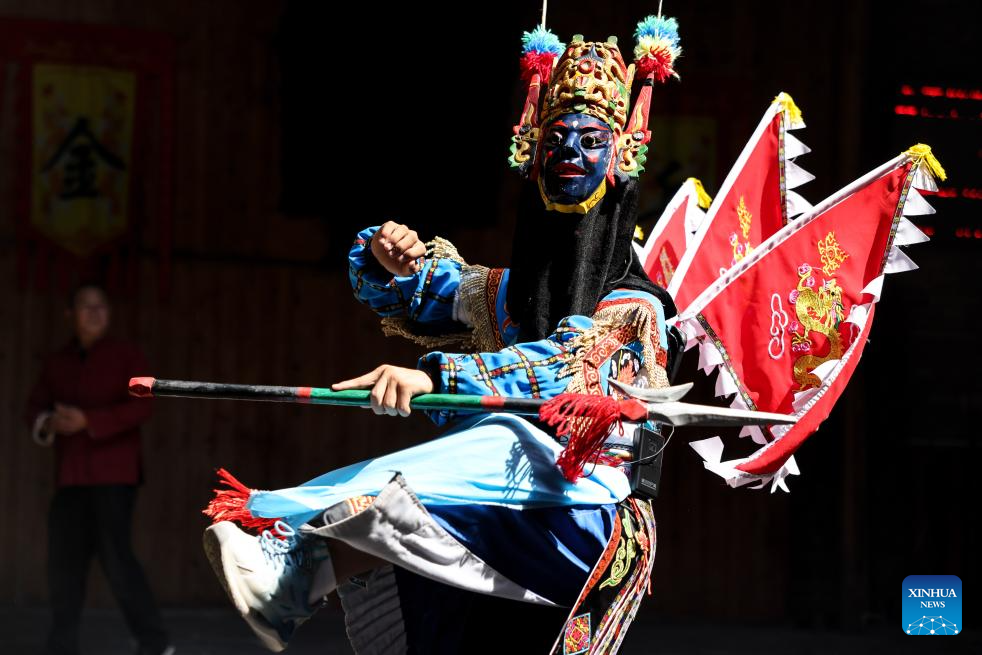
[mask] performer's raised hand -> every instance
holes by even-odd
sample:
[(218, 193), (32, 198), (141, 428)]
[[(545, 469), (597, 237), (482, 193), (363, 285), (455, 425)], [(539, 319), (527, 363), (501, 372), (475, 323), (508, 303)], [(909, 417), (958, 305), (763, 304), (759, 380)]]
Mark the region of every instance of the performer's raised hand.
[(417, 233), (405, 225), (390, 221), (382, 225), (374, 235), (371, 241), (371, 250), (378, 262), (388, 271), (394, 275), (403, 276), (411, 275), (419, 270), (426, 250), (424, 243), (419, 239)]
[(376, 414), (408, 416), (411, 412), (410, 401), (413, 396), (433, 392), (433, 382), (429, 375), (424, 371), (385, 364), (359, 377), (332, 384), (331, 388), (336, 391), (352, 389), (371, 389), (371, 409)]

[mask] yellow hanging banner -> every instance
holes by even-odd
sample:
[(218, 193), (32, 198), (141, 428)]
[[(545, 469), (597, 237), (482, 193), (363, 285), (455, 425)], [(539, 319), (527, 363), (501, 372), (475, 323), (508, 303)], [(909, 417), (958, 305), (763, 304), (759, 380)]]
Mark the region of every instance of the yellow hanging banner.
[(32, 72), (32, 174), (31, 222), (34, 228), (65, 249), (79, 256), (87, 256), (126, 233), (129, 226), (129, 200), (136, 80), (132, 72), (96, 67), (36, 63)]

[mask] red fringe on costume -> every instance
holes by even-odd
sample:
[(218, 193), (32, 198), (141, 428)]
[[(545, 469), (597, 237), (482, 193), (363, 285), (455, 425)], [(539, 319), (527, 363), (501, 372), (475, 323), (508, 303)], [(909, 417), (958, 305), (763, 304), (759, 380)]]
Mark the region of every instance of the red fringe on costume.
[(616, 424), (622, 432), (620, 403), (615, 398), (603, 395), (562, 394), (544, 403), (539, 412), (539, 418), (548, 425), (557, 429), (557, 436), (570, 435), (567, 445), (556, 461), (567, 481), (574, 482), (582, 476), (584, 465), (591, 460), (596, 460), (607, 436)]
[(251, 528), (260, 531), (267, 529), (271, 529), (278, 519), (254, 517), (247, 507), (247, 503), (254, 490), (247, 487), (225, 469), (218, 469), (219, 484), (223, 484), (229, 488), (214, 489), (215, 496), (202, 512), (212, 519), (213, 523), (224, 521), (234, 521), (244, 528)]

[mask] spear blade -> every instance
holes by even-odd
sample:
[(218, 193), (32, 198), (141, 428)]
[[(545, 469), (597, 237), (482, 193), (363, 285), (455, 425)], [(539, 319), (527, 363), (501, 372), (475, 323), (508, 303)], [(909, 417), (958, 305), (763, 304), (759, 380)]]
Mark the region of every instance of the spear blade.
[(688, 426), (726, 427), (752, 425), (789, 425), (797, 422), (797, 418), (789, 415), (719, 407), (715, 406), (678, 402), (694, 385), (690, 383), (664, 388), (647, 388), (630, 385), (609, 377), (608, 382), (629, 398), (643, 403), (649, 420), (677, 426)]
[(650, 403), (659, 403), (679, 400), (687, 394), (695, 385), (691, 382), (679, 385), (662, 388), (655, 388), (634, 386), (612, 378), (608, 378), (608, 382), (624, 394), (639, 400)]
[(647, 404), (647, 415), (650, 420), (670, 424), (677, 427), (686, 426), (726, 427), (754, 425), (758, 426), (771, 425), (791, 425), (797, 422), (797, 418), (790, 415), (736, 409), (671, 401)]

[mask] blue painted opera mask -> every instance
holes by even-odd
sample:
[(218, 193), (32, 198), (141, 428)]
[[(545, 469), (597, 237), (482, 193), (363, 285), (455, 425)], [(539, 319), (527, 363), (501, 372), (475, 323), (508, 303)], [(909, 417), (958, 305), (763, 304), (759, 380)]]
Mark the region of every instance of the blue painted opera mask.
[(601, 200), (606, 190), (606, 176), (615, 148), (616, 139), (612, 130), (604, 121), (584, 113), (563, 114), (544, 126), (541, 141), (542, 156), (539, 187), (547, 209), (563, 212), (584, 214)]

